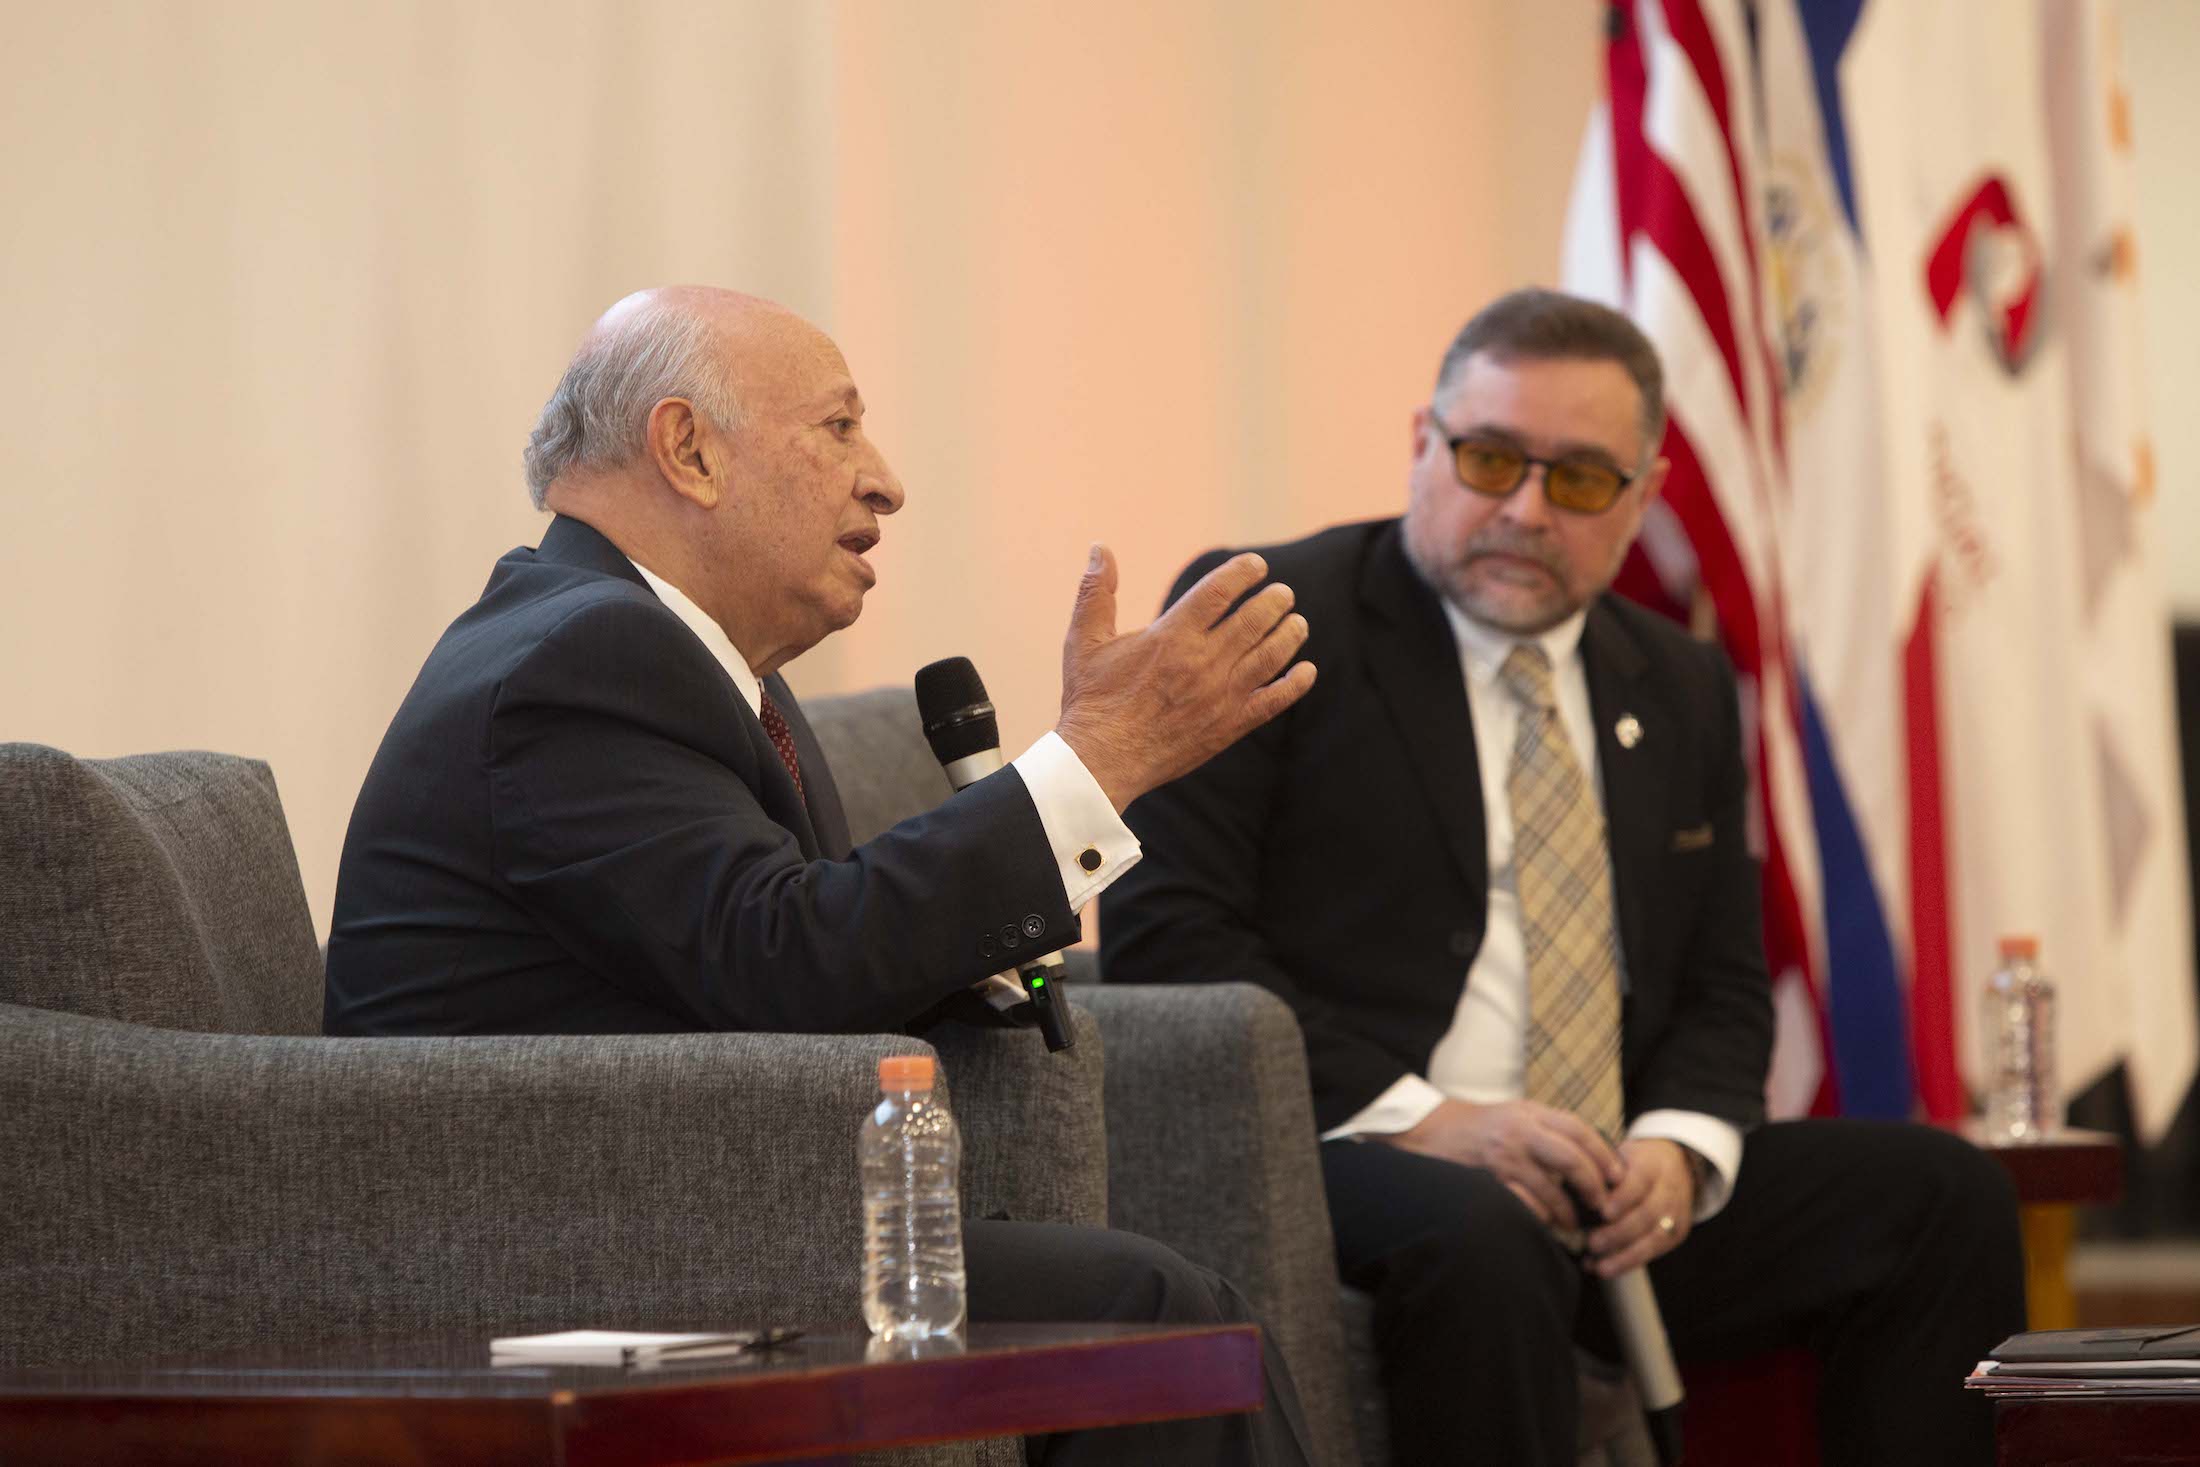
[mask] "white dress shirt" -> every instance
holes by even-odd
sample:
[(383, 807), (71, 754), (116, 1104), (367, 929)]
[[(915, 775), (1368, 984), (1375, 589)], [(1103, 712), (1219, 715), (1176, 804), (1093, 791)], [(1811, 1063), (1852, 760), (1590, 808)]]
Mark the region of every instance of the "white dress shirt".
[[(1032, 799), (1061, 876), (1068, 906), (1076, 912), (1141, 859), (1141, 847), (1076, 754), (1051, 729), (1013, 763)], [(635, 567), (662, 601), (680, 617), (722, 665), (753, 712), (760, 711), (761, 681), (721, 627), (686, 595), (645, 566)], [(1085, 859), (1087, 851), (1098, 853), (1098, 862), (1088, 871)]]
[[(1325, 1139), (1401, 1133), (1420, 1123), (1446, 1098), (1491, 1104), (1524, 1097), (1529, 980), (1512, 856), (1513, 831), (1507, 783), (1520, 712), (1518, 700), (1498, 679), (1502, 663), (1521, 640), (1473, 622), (1447, 601), (1444, 606), (1458, 648), (1470, 709), (1482, 789), (1489, 875), (1488, 908), (1483, 941), (1467, 974), (1453, 1020), (1432, 1053), (1427, 1077), (1407, 1073)], [(1697, 1192), (1695, 1213), (1699, 1221), (1717, 1212), (1729, 1195), (1741, 1161), (1741, 1135), (1733, 1125), (1719, 1118), (1694, 1111), (1663, 1109), (1643, 1112), (1628, 1126), (1628, 1137), (1672, 1139), (1710, 1162)], [(1559, 720), (1602, 805), (1603, 794), (1586, 675), (1578, 652), (1586, 611), (1535, 637), (1550, 657)], [(1625, 958), (1620, 954), (1621, 982), (1626, 983)]]

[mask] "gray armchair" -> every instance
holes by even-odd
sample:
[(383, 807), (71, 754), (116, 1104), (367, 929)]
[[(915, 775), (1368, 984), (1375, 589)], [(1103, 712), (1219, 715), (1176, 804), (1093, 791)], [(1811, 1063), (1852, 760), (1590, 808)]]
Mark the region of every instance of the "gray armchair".
[[(10, 1214), (0, 1245), (0, 1363), (61, 1365), (294, 1342), (528, 1332), (594, 1324), (668, 1328), (760, 1320), (853, 1321), (859, 1297), (860, 1215), (853, 1139), (876, 1094), (876, 1059), (936, 1047), (905, 1036), (707, 1035), (452, 1039), (320, 1038), (321, 964), (274, 782), (263, 763), (190, 752), (90, 762), (31, 744), (0, 745), (0, 1190)], [(937, 1045), (966, 1137), (964, 1200), (970, 1214), (1098, 1223), (1106, 1217), (1099, 1036), (1054, 1059), (1019, 1031), (941, 1031)], [(1018, 1460), (1013, 1443), (990, 1443), (923, 1460)], [(1018, 1139), (1035, 1122), (1059, 1143), (1040, 1149)]]
[[(1303, 1041), (1291, 1010), (1266, 990), (1240, 982), (1185, 987), (1080, 984), (1074, 1000), (1106, 1039), (1105, 1088), (1109, 1222), (1159, 1240), (1234, 1281), (1261, 1314), (1291, 1369), (1322, 1461), (1340, 1467), (1390, 1461), (1367, 1297), (1340, 1287), (1323, 1191)], [(911, 692), (883, 689), (804, 705), (836, 772), (857, 841), (944, 799), (950, 787), (924, 743)], [(1583, 1467), (1645, 1467), (1655, 1460), (1632, 1393), (1619, 1373), (1582, 1357)], [(1072, 954), (1071, 977), (1094, 974), (1086, 954)]]
[[(1107, 1040), (1106, 1114), (1110, 1225), (1158, 1239), (1229, 1278), (1252, 1301), (1292, 1371), (1320, 1461), (1342, 1467), (1359, 1460), (1329, 1221), (1323, 1201), (1302, 1042), (1289, 1008), (1263, 990), (1247, 985), (1112, 988), (1089, 981), (1075, 985), (1075, 1003)], [(805, 702), (805, 711), (834, 769), (854, 839), (859, 842), (946, 799), (951, 788), (925, 742), (911, 691), (889, 688)], [(1089, 953), (1071, 952), (1070, 976), (1089, 980), (1097, 973)]]

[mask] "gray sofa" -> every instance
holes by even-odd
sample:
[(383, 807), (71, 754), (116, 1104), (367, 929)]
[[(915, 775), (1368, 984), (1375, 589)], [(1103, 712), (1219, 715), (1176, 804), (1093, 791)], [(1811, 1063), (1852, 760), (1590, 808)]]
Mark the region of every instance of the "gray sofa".
[[(852, 1141), (881, 1055), (928, 1048), (902, 1035), (338, 1040), (319, 1038), (320, 962), (272, 776), (257, 762), (198, 752), (92, 762), (33, 745), (0, 745), (0, 1190), (14, 1214), (0, 1246), (0, 1363), (79, 1363), (284, 1342), (517, 1332), (613, 1321), (638, 1327), (855, 1316), (859, 1222)], [(964, 1134), (966, 1211), (1115, 1225), (1159, 1238), (1238, 1283), (1262, 1314), (1293, 1370), (1323, 1464), (1388, 1461), (1363, 1299), (1339, 1289), (1322, 1195), (1302, 1041), (1287, 1007), (1249, 984), (1075, 987), (1080, 1043), (1052, 1057), (1024, 1031), (965, 1032), (940, 1041)], [(948, 795), (905, 689), (806, 703), (860, 840)], [(1585, 1464), (1647, 1461), (1626, 1392), (1589, 1382)], [(985, 1443), (975, 1461), (1016, 1461), (1013, 1444)], [(922, 1460), (973, 1461), (965, 1448)]]
[[(0, 745), (0, 1198), (0, 1363), (64, 1365), (328, 1340), (519, 1333), (595, 1324), (668, 1328), (759, 1321), (851, 1321), (858, 1315), (860, 1218), (853, 1140), (876, 1093), (876, 1059), (935, 1047), (904, 1036), (719, 1035), (367, 1040), (319, 1038), (321, 962), (272, 776), (262, 763), (207, 752), (82, 761), (39, 745)], [(965, 1203), (972, 1214), (1101, 1223), (1106, 1213), (1099, 1036), (1053, 1058), (1022, 1031), (944, 1031), (939, 1050), (966, 1136)], [(928, 1462), (1018, 1461), (1014, 1442), (910, 1453)], [(1028, 1126), (1043, 1127), (1055, 1145), (1023, 1145)]]

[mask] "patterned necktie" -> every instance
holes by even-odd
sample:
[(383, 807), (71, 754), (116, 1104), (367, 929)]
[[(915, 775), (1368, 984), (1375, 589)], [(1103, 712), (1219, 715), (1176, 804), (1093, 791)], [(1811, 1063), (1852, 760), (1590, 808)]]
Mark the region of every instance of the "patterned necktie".
[(798, 796), (806, 801), (797, 753), (786, 718), (769, 696), (759, 689), (759, 720), (793, 782)]
[(1623, 1116), (1620, 1074), (1620, 996), (1616, 928), (1602, 814), (1557, 715), (1549, 656), (1539, 644), (1516, 645), (1501, 668), (1500, 679), (1522, 705), (1507, 785), (1514, 829), (1513, 862), (1528, 969), (1529, 1011), (1526, 1045), (1526, 1096), (1572, 1112), (1609, 1138), (1619, 1137)]

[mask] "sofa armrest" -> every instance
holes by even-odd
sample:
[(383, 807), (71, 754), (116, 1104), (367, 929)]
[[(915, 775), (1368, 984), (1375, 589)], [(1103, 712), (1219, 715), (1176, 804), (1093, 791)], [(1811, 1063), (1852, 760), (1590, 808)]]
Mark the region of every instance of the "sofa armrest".
[[(205, 1035), (0, 1005), (0, 1191), (11, 1213), (0, 1246), (0, 1364), (62, 1364), (297, 1341), (449, 1334), (479, 1337), (591, 1325), (643, 1328), (853, 1320), (859, 1312), (860, 1208), (854, 1139), (876, 1096), (877, 1058), (927, 1048), (906, 1036), (702, 1035), (363, 1040)], [(986, 1053), (1037, 1042), (1018, 1030), (974, 1040), (966, 1104), (982, 1103)]]
[(1109, 1212), (1112, 1225), (1156, 1238), (1235, 1282), (1259, 1312), (1291, 1367), (1323, 1461), (1354, 1461), (1332, 1234), (1326, 1209), (1302, 1035), (1288, 1006), (1256, 985), (1237, 983), (1158, 986), (1099, 984), (1077, 986), (1076, 999), (1096, 1018), (1108, 1044), (1105, 1083), (1109, 1156)]
[(950, 1103), (964, 1142), (962, 1201), (966, 1218), (1008, 1217), (1016, 1220), (1107, 1226), (1109, 1211), (1107, 1125), (1103, 1093), (1104, 1047), (1099, 1025), (1072, 1006), (1073, 1044), (1061, 1052), (1048, 1052), (1038, 1031), (942, 1023), (920, 1036), (937, 1050), (950, 1087)]

